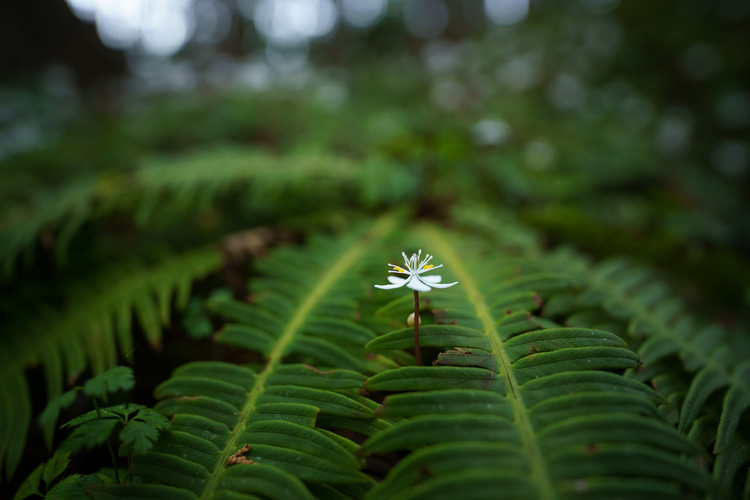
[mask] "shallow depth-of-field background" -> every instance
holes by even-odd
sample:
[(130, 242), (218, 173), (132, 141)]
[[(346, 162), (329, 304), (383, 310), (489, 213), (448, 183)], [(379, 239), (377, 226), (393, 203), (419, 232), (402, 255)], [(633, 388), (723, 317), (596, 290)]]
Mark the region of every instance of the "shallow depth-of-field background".
[[(58, 478), (45, 468), (43, 483), (78, 474), (46, 498), (276, 499), (537, 498), (749, 498), (750, 387), (750, 4), (743, 0), (140, 0), (131, 2), (51, 0), (0, 5), (0, 492), (9, 499), (58, 450), (69, 450), (71, 462)], [(410, 290), (376, 291), (386, 278), (386, 264), (421, 248), (434, 256), (456, 288), (422, 293), (426, 367), (416, 369), (406, 327)], [(131, 367), (135, 378), (99, 391), (99, 405), (142, 404), (143, 419), (103, 430), (96, 447), (74, 443), (75, 432), (59, 425), (94, 408), (91, 398), (71, 392), (56, 420), (39, 416), (66, 391), (117, 365)], [(225, 462), (246, 443), (257, 466)], [(570, 388), (542, 397), (541, 384), (557, 387), (565, 377)], [(466, 403), (491, 393), (490, 412)], [(123, 476), (116, 487), (107, 437)]]

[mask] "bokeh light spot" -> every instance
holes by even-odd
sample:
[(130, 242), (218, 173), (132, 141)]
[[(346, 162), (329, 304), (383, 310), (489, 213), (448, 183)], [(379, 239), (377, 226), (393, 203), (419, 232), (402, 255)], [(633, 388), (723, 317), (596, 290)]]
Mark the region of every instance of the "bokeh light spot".
[(338, 11), (331, 0), (260, 0), (257, 4), (254, 11), (254, 19), (255, 25), (259, 32), (275, 44), (295, 45), (308, 40), (325, 36), (333, 30), (338, 19)]
[(504, 122), (499, 120), (482, 120), (474, 125), (471, 130), (472, 141), (479, 146), (497, 146), (506, 143), (512, 134), (510, 126)]
[(186, 10), (175, 5), (163, 4), (153, 4), (147, 11), (142, 27), (141, 42), (146, 52), (158, 56), (169, 56), (177, 52), (191, 38), (194, 27), (191, 11)]
[(488, 18), (494, 23), (501, 26), (508, 26), (516, 24), (523, 20), (528, 15), (529, 9), (529, 0), (485, 0), (484, 3), (485, 12)]
[(387, 10), (387, 0), (342, 0), (341, 5), (341, 12), (343, 18), (348, 24), (357, 28), (366, 28), (375, 24), (384, 16)]

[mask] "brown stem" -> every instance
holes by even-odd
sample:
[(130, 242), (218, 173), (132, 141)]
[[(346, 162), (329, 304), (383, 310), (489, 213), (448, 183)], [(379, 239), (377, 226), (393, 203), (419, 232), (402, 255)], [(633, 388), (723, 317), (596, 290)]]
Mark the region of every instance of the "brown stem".
[(415, 352), (416, 366), (421, 366), (421, 354), (419, 340), (419, 325), (420, 321), (419, 310), (419, 295), (418, 291), (414, 290), (414, 302), (415, 306), (414, 315), (414, 338)]

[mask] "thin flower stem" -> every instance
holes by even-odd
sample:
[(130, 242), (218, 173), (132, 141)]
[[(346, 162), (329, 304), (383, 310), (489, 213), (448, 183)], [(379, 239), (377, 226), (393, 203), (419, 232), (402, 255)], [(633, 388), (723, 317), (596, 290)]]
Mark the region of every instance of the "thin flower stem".
[(419, 295), (418, 291), (414, 290), (414, 302), (415, 306), (414, 315), (414, 338), (415, 352), (416, 366), (421, 366), (421, 354), (419, 340), (419, 325), (420, 321), (419, 310)]
[[(106, 440), (109, 451), (111, 459), (113, 464), (115, 477), (117, 484), (121, 484), (118, 471), (117, 464), (113, 448), (109, 439)], [(95, 396), (92, 400), (99, 419), (103, 418), (97, 401)]]

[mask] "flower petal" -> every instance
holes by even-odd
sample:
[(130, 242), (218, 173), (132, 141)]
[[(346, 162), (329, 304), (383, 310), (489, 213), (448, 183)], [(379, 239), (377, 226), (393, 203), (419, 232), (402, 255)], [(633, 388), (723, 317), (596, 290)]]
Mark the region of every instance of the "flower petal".
[(400, 284), (380, 285), (373, 285), (377, 288), (384, 289), (392, 289), (401, 287), (406, 283), (400, 283)]
[(436, 283), (429, 283), (429, 286), (436, 288), (447, 288), (455, 285), (459, 283), (458, 282), (454, 282), (452, 283), (446, 283), (442, 284)]
[(430, 276), (420, 276), (420, 279), (425, 282), (429, 284), (431, 284), (440, 283), (441, 279), (441, 275), (432, 275)]
[(406, 285), (410, 288), (417, 291), (427, 292), (431, 290), (430, 286), (422, 282), (417, 275), (413, 275), (409, 280)]
[(388, 281), (393, 284), (397, 284), (402, 285), (407, 281), (405, 278), (402, 278), (394, 276), (388, 276)]

